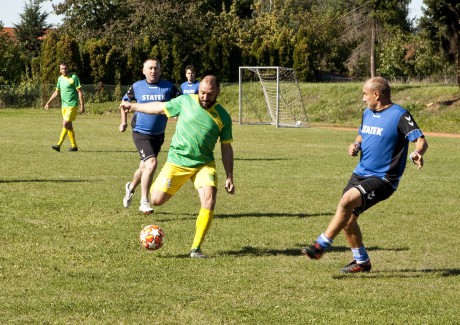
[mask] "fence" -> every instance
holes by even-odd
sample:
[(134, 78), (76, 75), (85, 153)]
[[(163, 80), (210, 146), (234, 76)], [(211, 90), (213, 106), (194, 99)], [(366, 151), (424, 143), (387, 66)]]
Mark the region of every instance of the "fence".
[[(0, 85), (0, 108), (30, 108), (28, 107), (38, 108), (43, 107), (46, 103), (55, 89), (55, 85)], [(122, 96), (126, 93), (130, 86), (122, 86), (106, 85), (101, 83), (99, 84), (82, 85), (81, 88), (84, 94), (85, 102), (90, 103), (97, 103), (121, 100)], [(56, 98), (51, 104), (52, 107), (60, 107), (60, 98)]]

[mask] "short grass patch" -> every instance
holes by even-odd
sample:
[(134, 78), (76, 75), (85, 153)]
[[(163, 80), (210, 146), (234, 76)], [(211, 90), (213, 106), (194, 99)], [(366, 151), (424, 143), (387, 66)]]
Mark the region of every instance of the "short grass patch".
[[(168, 204), (157, 208), (153, 215), (145, 216), (136, 211), (139, 193), (135, 193), (133, 206), (128, 209), (122, 207), (123, 188), (138, 164), (138, 157), (129, 132), (123, 134), (118, 131), (119, 117), (113, 114), (79, 116), (75, 124), (79, 153), (54, 152), (51, 148), (60, 134), (60, 110), (0, 110), (0, 146), (2, 155), (0, 172), (0, 324), (11, 324), (351, 324), (456, 324), (459, 319), (460, 267), (458, 261), (458, 231), (460, 180), (458, 169), (460, 139), (428, 137), (429, 148), (424, 169), (419, 172), (409, 163), (398, 190), (392, 198), (374, 207), (360, 217), (364, 238), (373, 262), (373, 272), (360, 275), (342, 275), (337, 271), (351, 260), (351, 254), (342, 236), (338, 236), (332, 250), (319, 261), (311, 261), (300, 255), (300, 247), (315, 238), (326, 226), (357, 160), (346, 155), (346, 147), (354, 140), (355, 132), (329, 129), (277, 129), (272, 126), (234, 126), (235, 175), (236, 195), (229, 196), (220, 185), (215, 219), (203, 248), (209, 259), (196, 261), (188, 258), (200, 201), (189, 183)], [(149, 252), (140, 247), (138, 237), (140, 230), (149, 223), (159, 224), (166, 232), (165, 245), (159, 251)], [(159, 159), (163, 165), (175, 124), (172, 120), (168, 126), (165, 145)], [(225, 179), (218, 149), (217, 162), (220, 180)]]

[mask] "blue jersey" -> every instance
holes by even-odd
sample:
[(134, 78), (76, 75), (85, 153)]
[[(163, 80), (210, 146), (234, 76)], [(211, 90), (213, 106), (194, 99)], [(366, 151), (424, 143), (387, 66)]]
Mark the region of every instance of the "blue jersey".
[(182, 94), (198, 94), (199, 84), (200, 82), (197, 80), (196, 79), (193, 83), (189, 83), (188, 81), (183, 82), (181, 85), (181, 90)]
[[(123, 97), (123, 101), (130, 101), (134, 100), (138, 103), (145, 103), (158, 101), (163, 102), (169, 101), (169, 100), (178, 96), (179, 92), (173, 83), (165, 80), (160, 80), (155, 84), (150, 84), (144, 79), (134, 83)], [(136, 111), (133, 116), (131, 123), (134, 132), (151, 135), (156, 135), (163, 134), (165, 130), (167, 122), (167, 117), (164, 115), (158, 115), (148, 114)]]
[(362, 122), (358, 133), (362, 136), (361, 153), (360, 160), (354, 171), (355, 174), (366, 177), (375, 176), (386, 180), (390, 182), (396, 190), (406, 165), (408, 149), (408, 144), (423, 136), (423, 134), (408, 111), (396, 104), (392, 104), (389, 108), (378, 112), (374, 112), (368, 108), (364, 112), (362, 118)]

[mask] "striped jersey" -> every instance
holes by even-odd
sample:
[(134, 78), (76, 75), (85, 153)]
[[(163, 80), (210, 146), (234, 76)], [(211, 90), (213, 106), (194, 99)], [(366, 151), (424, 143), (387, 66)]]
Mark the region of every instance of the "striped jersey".
[(223, 143), (229, 143), (233, 141), (232, 134), (232, 121), (230, 115), (218, 102), (208, 109), (201, 108), (197, 94), (192, 95), (183, 95), (171, 100), (165, 104), (165, 112), (168, 117), (180, 116), (178, 119), (175, 132), (172, 139), (168, 155), (167, 161), (173, 164), (184, 167), (197, 167), (208, 163), (214, 161), (214, 156), (213, 152), (216, 144), (219, 139)]
[(73, 74), (69, 74), (68, 76), (61, 75), (58, 79), (56, 89), (60, 91), (61, 103), (61, 107), (73, 107), (78, 106), (79, 102), (78, 94), (76, 90), (81, 88), (80, 81), (77, 75)]

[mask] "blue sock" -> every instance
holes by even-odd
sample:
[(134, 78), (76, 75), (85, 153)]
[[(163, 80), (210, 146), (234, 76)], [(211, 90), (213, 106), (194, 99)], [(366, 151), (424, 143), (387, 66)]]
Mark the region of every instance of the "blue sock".
[(321, 247), (322, 248), (326, 250), (327, 249), (332, 245), (333, 241), (325, 236), (323, 232), (321, 235), (320, 234), (316, 240), (316, 241)]
[(367, 262), (369, 261), (369, 257), (365, 248), (364, 245), (359, 248), (352, 248), (352, 250), (353, 256), (356, 261), (358, 264), (362, 264)]

